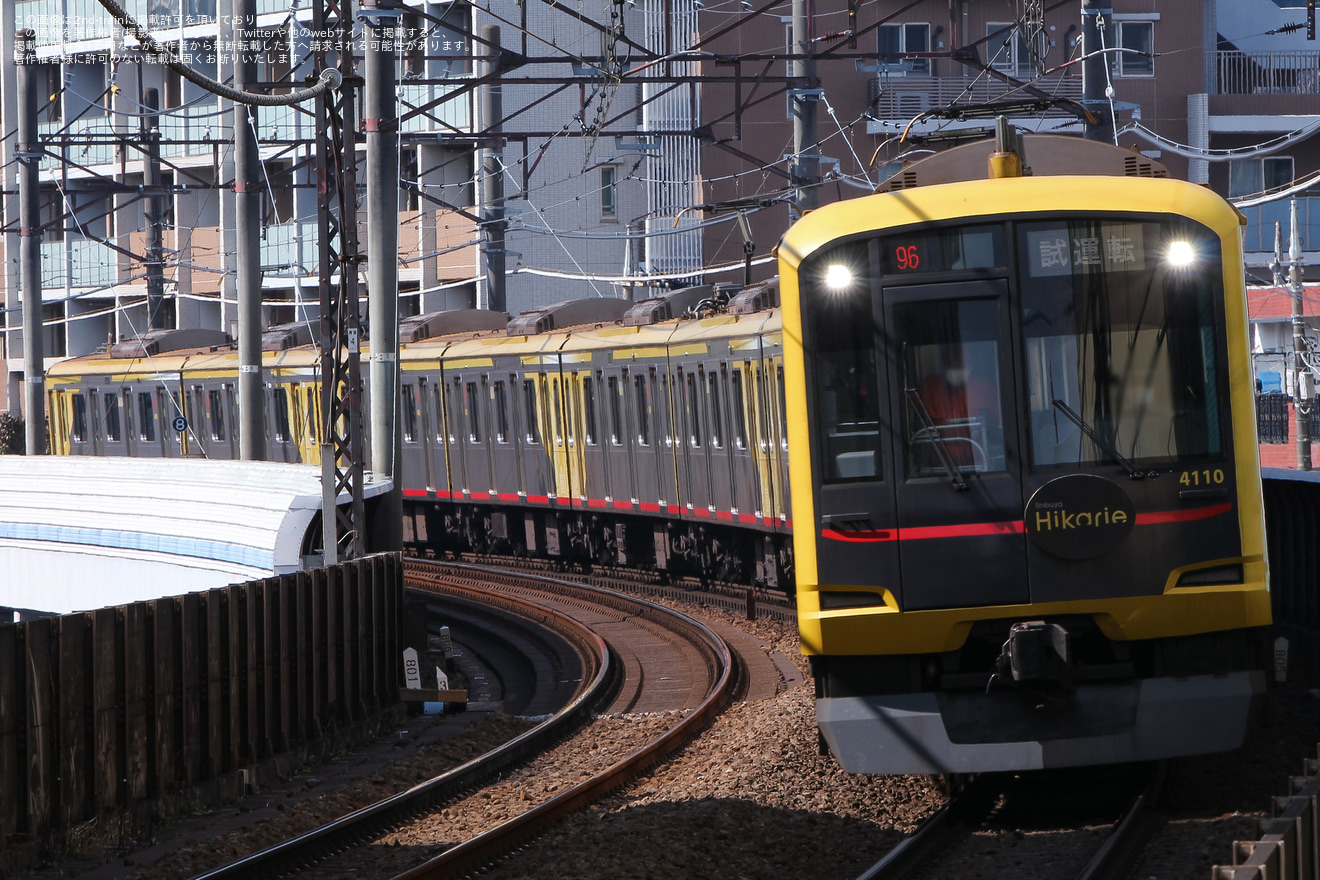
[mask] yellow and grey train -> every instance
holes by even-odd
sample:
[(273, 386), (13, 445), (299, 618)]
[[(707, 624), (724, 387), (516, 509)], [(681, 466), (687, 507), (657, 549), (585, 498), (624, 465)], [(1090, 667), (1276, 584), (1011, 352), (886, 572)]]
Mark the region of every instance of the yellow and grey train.
[[(627, 565), (796, 591), (802, 646), (814, 668), (820, 736), (849, 772), (963, 773), (1141, 760), (1237, 748), (1262, 694), (1270, 610), (1237, 212), (1207, 189), (1175, 181), (1143, 156), (1073, 138), (1027, 137), (1029, 176), (1012, 176), (1023, 155), (981, 142), (912, 164), (872, 195), (808, 212), (779, 243), (780, 278), (726, 297), (706, 286), (642, 302), (580, 301), (514, 317), (454, 311), (405, 320), (400, 332), (405, 546), (417, 556), (459, 551), (522, 553), (592, 565)], [(48, 374), (53, 451), (63, 454), (235, 457), (237, 355), (231, 344), (192, 333), (142, 342), (57, 364)], [(267, 449), (274, 460), (318, 462), (321, 418), (316, 350), (290, 328), (272, 328), (265, 357)]]
[[(779, 247), (799, 626), (814, 672), (821, 737), (848, 771), (946, 773), (1043, 768), (1164, 758), (1238, 748), (1265, 688), (1265, 632), (1271, 620), (1238, 212), (1209, 189), (1174, 180), (1141, 155), (1072, 138), (1027, 137), (1025, 154), (988, 143), (967, 145), (910, 166), (875, 194), (812, 211), (789, 230)], [(1022, 160), (1035, 170), (1029, 177), (1011, 173)]]
[[(407, 552), (423, 557), (455, 552), (523, 554), (583, 565), (620, 565), (792, 591), (792, 567), (780, 314), (774, 282), (731, 291), (708, 286), (686, 288), (635, 304), (615, 299), (578, 300), (516, 316), (466, 309), (419, 316), (401, 322), (399, 423), (402, 437), (403, 536)], [(237, 458), (236, 349), (223, 334), (195, 330), (162, 332), (55, 365), (48, 374), (53, 452), (61, 454)], [(263, 334), (267, 457), (281, 461), (319, 463), (322, 415), (317, 351), (306, 327), (284, 325)]]

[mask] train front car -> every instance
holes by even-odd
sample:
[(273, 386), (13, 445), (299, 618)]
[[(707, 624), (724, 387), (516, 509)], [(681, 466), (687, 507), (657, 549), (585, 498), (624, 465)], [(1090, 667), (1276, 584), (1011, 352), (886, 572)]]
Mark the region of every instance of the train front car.
[(1151, 759), (1237, 748), (1264, 687), (1264, 633), (1270, 614), (1237, 214), (1210, 190), (1177, 181), (1115, 177), (1037, 176), (950, 183), (870, 196), (813, 211), (790, 230), (780, 247), (800, 632), (815, 673), (820, 734), (846, 771), (869, 773), (951, 773), (1042, 768)]

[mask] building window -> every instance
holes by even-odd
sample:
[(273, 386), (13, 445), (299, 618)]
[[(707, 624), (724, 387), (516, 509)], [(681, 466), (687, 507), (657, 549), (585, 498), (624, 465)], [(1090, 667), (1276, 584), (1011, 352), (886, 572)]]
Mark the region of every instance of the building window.
[(1284, 187), (1294, 180), (1294, 169), (1293, 158), (1289, 156), (1273, 156), (1261, 158), (1252, 158), (1230, 161), (1230, 198), (1259, 194)]
[(1021, 78), (1033, 76), (1033, 66), (1030, 53), (1019, 28), (1012, 22), (990, 22), (986, 24), (988, 39), (986, 46), (987, 56), (993, 69)]
[[(930, 25), (926, 23), (906, 23), (902, 24), (886, 24), (879, 27), (877, 33), (879, 60), (884, 64), (894, 65), (904, 61), (903, 56), (908, 53), (923, 52), (930, 52)], [(917, 74), (930, 75), (930, 59), (926, 58), (907, 59), (907, 70)]]
[(1115, 45), (1129, 51), (1114, 53), (1116, 57), (1115, 71), (1119, 76), (1138, 77), (1149, 77), (1154, 75), (1153, 64), (1154, 64), (1153, 35), (1154, 23), (1150, 21), (1118, 21), (1114, 23), (1117, 35)]
[(602, 220), (617, 220), (617, 168), (611, 164), (600, 167), (600, 207)]

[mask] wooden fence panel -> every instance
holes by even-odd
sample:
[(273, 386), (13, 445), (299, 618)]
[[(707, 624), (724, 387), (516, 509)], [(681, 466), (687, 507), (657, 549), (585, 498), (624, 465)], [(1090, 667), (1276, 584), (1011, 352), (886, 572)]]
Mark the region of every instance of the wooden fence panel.
[(178, 735), (181, 729), (180, 704), (178, 693), (179, 669), (176, 629), (178, 624), (179, 604), (173, 597), (147, 602), (148, 638), (151, 646), (148, 671), (148, 796), (157, 798), (173, 790), (178, 774), (177, 763), (181, 748)]
[(123, 700), (121, 710), (123, 735), (124, 773), (120, 780), (124, 790), (121, 805), (130, 806), (147, 798), (150, 757), (148, 728), (153, 722), (150, 716), (152, 707), (148, 700), (148, 680), (153, 663), (149, 650), (151, 640), (147, 617), (147, 602), (138, 602), (121, 609), (122, 626), (119, 647), (122, 654), (119, 662), (123, 670)]
[(93, 697), (93, 753), (95, 757), (92, 794), (97, 812), (118, 805), (118, 782), (121, 777), (121, 750), (119, 746), (119, 725), (118, 710), (121, 691), (117, 675), (117, 609), (107, 608), (93, 611), (91, 685)]
[(180, 706), (175, 781), (186, 786), (205, 777), (204, 766), (206, 762), (206, 738), (202, 718), (209, 697), (203, 683), (206, 679), (206, 636), (203, 597), (196, 594), (190, 594), (174, 599), (178, 616), (174, 634), (174, 652), (178, 669), (176, 689)]
[(26, 818), (26, 794), (25, 775), (22, 771), (21, 743), (26, 731), (24, 684), (25, 670), (21, 658), (21, 625), (0, 625), (0, 841), (25, 830)]
[(27, 807), (29, 832), (38, 835), (46, 833), (53, 823), (58, 805), (56, 778), (59, 746), (57, 713), (58, 699), (58, 680), (53, 656), (56, 624), (54, 618), (32, 620), (25, 624), (25, 664), (27, 672), (26, 698), (27, 704), (26, 770), (28, 777)]
[(93, 614), (88, 613), (68, 614), (60, 618), (57, 654), (59, 693), (58, 709), (60, 740), (58, 763), (60, 809), (55, 821), (62, 828), (95, 816), (92, 783), (95, 763), (92, 708), (91, 663)]

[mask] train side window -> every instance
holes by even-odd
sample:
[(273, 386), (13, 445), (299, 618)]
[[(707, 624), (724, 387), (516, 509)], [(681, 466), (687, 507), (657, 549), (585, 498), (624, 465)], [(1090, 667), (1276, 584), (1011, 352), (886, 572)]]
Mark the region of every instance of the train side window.
[(592, 446), (597, 445), (596, 417), (594, 391), (595, 386), (592, 377), (585, 377), (582, 381), (582, 401), (584, 422), (585, 440), (586, 444)]
[(106, 439), (117, 443), (123, 439), (119, 409), (119, 401), (116, 393), (105, 393), (104, 398)]
[(748, 449), (747, 442), (745, 400), (742, 376), (742, 371), (735, 369), (732, 373), (732, 390), (733, 398), (732, 402), (734, 419), (734, 438), (735, 446), (739, 451)]
[(711, 445), (717, 449), (724, 448), (723, 423), (723, 415), (721, 401), (719, 375), (715, 373), (707, 374), (708, 386), (708, 395), (710, 402), (710, 425)]
[(496, 441), (501, 444), (507, 444), (510, 436), (506, 386), (502, 380), (494, 383), (492, 395), (495, 407), (495, 425)]
[[(211, 413), (211, 435), (214, 440), (222, 441), (226, 439), (224, 411), (222, 393), (219, 389), (209, 391), (209, 405)], [(276, 393), (284, 393), (281, 388)], [(287, 439), (279, 437), (277, 432), (277, 439)]]
[(618, 380), (614, 377), (608, 377), (607, 384), (611, 418), (611, 446), (621, 446), (623, 442), (623, 434), (621, 414), (620, 395)]
[(550, 382), (553, 396), (553, 432), (556, 445), (563, 446), (563, 434), (561, 426), (561, 402), (559, 380), (555, 379)]
[(446, 398), (448, 418), (448, 441), (451, 445), (458, 443), (458, 439), (462, 433), (462, 385), (461, 380), (456, 378), (448, 388)]
[[(666, 413), (671, 417), (665, 421), (665, 430), (664, 437), (666, 447), (672, 448), (674, 444), (676, 431), (672, 416), (674, 411), (667, 371), (660, 376), (660, 387), (658, 397), (656, 387), (657, 377), (655, 369), (650, 369), (650, 379), (651, 401), (659, 400), (663, 404), (660, 408), (652, 410), (658, 424)], [(657, 426), (657, 437), (659, 432)]]
[(402, 420), (401, 431), (404, 442), (415, 443), (417, 439), (417, 398), (415, 386), (411, 383), (402, 385), (400, 403)]
[(541, 444), (541, 439), (537, 414), (536, 384), (534, 379), (525, 379), (523, 383), (524, 399), (524, 409), (526, 416), (526, 441), (530, 444), (537, 445)]
[(437, 382), (432, 388), (433, 410), (436, 414), (434, 436), (435, 441), (439, 443), (445, 443), (445, 428), (448, 416), (444, 403), (444, 386), (443, 382)]
[[(275, 439), (279, 442), (289, 442), (291, 435), (289, 416), (288, 396), (286, 388), (274, 388), (272, 395), (273, 421), (273, 430)], [(222, 436), (216, 439), (223, 439)]]
[(689, 440), (692, 447), (700, 448), (703, 442), (701, 429), (700, 406), (698, 375), (693, 373), (687, 373), (686, 380), (687, 409), (690, 414), (689, 431)]
[(477, 393), (477, 384), (469, 381), (466, 385), (466, 404), (469, 421), (469, 440), (473, 445), (482, 443), (480, 412), (480, 399)]
[(777, 378), (777, 404), (779, 409), (780, 441), (781, 448), (786, 452), (788, 448), (788, 439), (786, 405), (786, 395), (783, 366), (779, 365), (776, 372)]
[(139, 436), (141, 440), (149, 442), (156, 441), (154, 418), (154, 402), (150, 392), (139, 392), (138, 397), (139, 425)]
[(645, 376), (639, 375), (634, 377), (636, 396), (637, 420), (637, 439), (639, 446), (650, 446), (650, 430), (649, 405), (646, 380)]
[(88, 439), (87, 430), (88, 423), (87, 416), (87, 403), (85, 394), (77, 393), (72, 396), (73, 424), (73, 438), (80, 443)]

